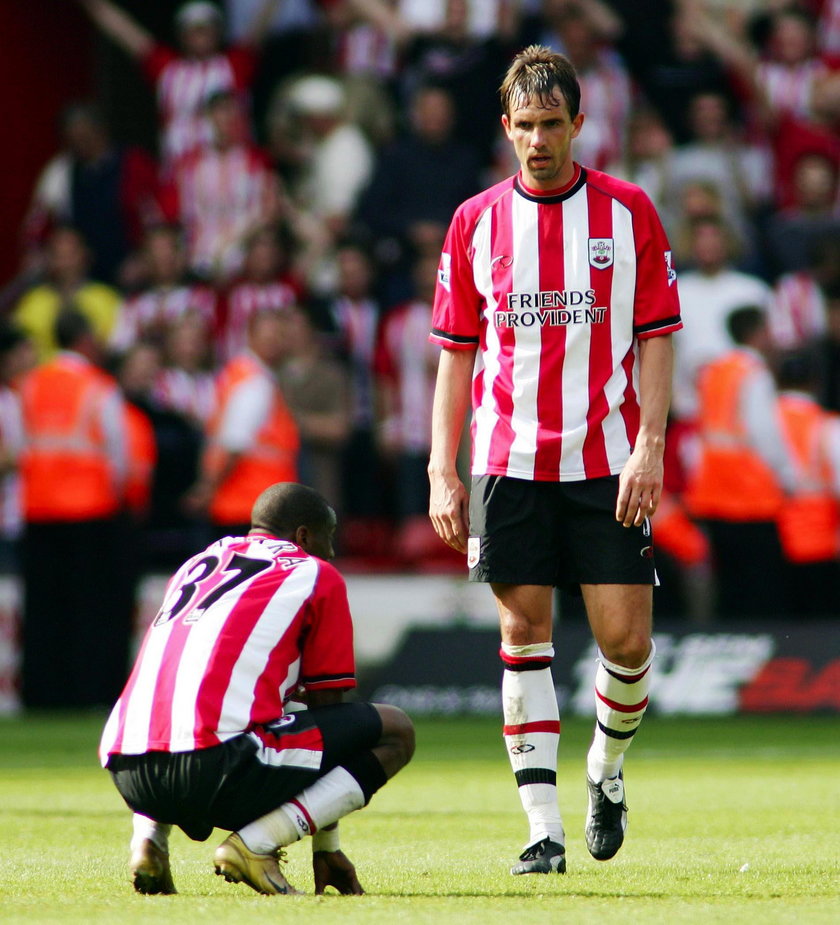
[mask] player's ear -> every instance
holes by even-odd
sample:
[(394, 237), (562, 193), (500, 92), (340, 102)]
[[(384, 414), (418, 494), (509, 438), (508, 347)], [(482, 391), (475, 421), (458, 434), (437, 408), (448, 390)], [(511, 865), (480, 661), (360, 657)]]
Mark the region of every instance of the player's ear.
[(577, 116), (572, 121), (572, 127), (573, 125), (571, 136), (572, 138), (576, 138), (579, 134), (585, 119), (585, 113), (579, 112)]
[(310, 536), (310, 532), (308, 527), (301, 525), (295, 531), (293, 541), (300, 547), (306, 551), (308, 551), (311, 537)]
[(512, 140), (511, 130), (511, 126), (509, 118), (506, 113), (501, 115), (501, 123), (503, 127), (508, 138)]

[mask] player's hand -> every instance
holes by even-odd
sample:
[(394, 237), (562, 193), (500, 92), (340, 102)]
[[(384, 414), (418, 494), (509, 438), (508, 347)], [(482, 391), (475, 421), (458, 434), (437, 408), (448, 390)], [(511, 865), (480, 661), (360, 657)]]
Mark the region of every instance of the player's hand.
[(449, 546), (462, 553), (466, 553), (468, 536), (469, 502), (467, 491), (457, 475), (447, 475), (430, 471), (430, 502), (429, 515), (437, 535)]
[(654, 514), (660, 500), (663, 481), (663, 462), (661, 449), (637, 445), (619, 477), (619, 489), (615, 517), (625, 527), (640, 526), (646, 518)]
[(342, 895), (362, 895), (364, 891), (357, 878), (355, 867), (343, 852), (339, 851), (315, 851), (312, 856), (315, 890), (315, 895), (322, 895), (327, 886), (331, 886), (338, 890)]

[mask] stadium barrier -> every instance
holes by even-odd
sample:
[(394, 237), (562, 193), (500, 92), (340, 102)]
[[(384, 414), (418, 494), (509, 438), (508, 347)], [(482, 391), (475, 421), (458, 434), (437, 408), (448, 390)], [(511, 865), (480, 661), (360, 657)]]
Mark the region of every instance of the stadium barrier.
[[(347, 575), (348, 594), (355, 624), (355, 642), (361, 696), (402, 706), (411, 714), (500, 714), (497, 616), (487, 588), (451, 575)], [(836, 618), (806, 623), (779, 622), (699, 629), (688, 623), (662, 624), (656, 628), (657, 654), (652, 682), (651, 709), (662, 714), (724, 715), (739, 712), (840, 712), (840, 622)], [(596, 652), (587, 628), (580, 618), (564, 619), (558, 633), (554, 669), (558, 700), (564, 712), (591, 715)], [(13, 575), (0, 576), (0, 715), (12, 715), (20, 709), (18, 693), (20, 583)], [(168, 576), (148, 574), (138, 585), (134, 640), (135, 648), (157, 612)]]

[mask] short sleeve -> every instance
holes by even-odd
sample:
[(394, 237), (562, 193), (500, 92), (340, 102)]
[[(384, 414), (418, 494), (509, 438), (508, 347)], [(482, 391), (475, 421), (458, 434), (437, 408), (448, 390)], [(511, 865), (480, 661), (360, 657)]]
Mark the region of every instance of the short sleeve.
[(672, 251), (663, 227), (649, 198), (641, 192), (633, 208), (633, 219), (637, 261), (636, 291), (634, 306), (634, 335), (640, 339), (672, 333), (682, 328), (676, 271), (673, 265)]
[(470, 256), (472, 227), (463, 208), (456, 211), (445, 240), (438, 271), (430, 338), (432, 342), (449, 349), (475, 349), (479, 344), (479, 333), (482, 299), (475, 286)]
[(312, 606), (311, 617), (305, 631), (301, 660), (300, 681), (306, 690), (338, 689), (349, 689), (356, 686), (352, 622), (345, 582), (336, 569), (326, 562), (320, 562), (316, 589), (311, 599)]

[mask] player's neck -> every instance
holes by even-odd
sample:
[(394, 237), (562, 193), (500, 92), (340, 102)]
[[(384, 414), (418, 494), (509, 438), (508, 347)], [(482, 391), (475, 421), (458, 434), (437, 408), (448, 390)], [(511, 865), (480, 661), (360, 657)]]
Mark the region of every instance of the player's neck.
[(557, 187), (550, 189), (539, 189), (528, 185), (525, 181), (521, 170), (518, 178), (521, 186), (527, 193), (536, 197), (543, 196), (554, 196), (561, 195), (571, 189), (578, 180), (580, 176), (581, 168), (576, 162), (571, 162), (571, 176), (566, 182)]

